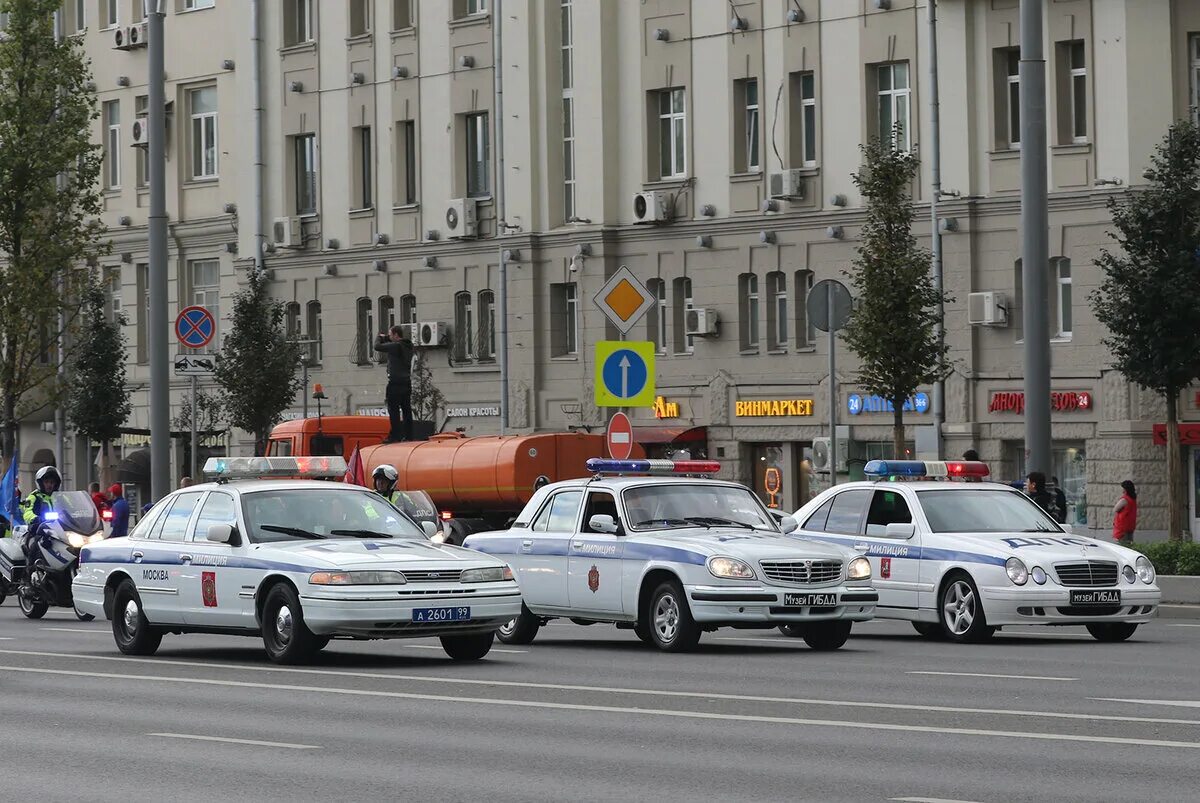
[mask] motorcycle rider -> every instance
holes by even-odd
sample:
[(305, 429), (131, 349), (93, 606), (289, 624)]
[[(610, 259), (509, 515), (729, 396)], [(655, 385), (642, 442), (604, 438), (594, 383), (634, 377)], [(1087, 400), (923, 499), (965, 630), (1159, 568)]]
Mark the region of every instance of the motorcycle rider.
[(24, 524), (29, 528), (26, 534), (25, 542), (23, 546), (28, 554), (30, 543), (39, 525), (43, 522), (46, 513), (53, 510), (52, 494), (60, 490), (62, 482), (61, 475), (54, 466), (45, 466), (35, 474), (35, 489), (21, 502), (21, 513)]
[(387, 464), (382, 464), (374, 469), (372, 476), (374, 490), (395, 507), (416, 518), (422, 506), (405, 492), (395, 487), (398, 481), (398, 473), (394, 466)]

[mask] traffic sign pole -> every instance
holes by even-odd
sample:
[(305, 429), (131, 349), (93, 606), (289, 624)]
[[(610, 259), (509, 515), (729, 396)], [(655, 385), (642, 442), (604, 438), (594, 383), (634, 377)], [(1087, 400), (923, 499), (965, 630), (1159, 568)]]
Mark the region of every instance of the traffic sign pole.
[(160, 3), (148, 5), (148, 64), (149, 180), (150, 188), (149, 211), (149, 330), (151, 462), (151, 502), (156, 503), (170, 491), (170, 387), (168, 345), (168, 264), (166, 182), (166, 117), (164, 13)]
[[(837, 425), (837, 404), (838, 398), (836, 374), (836, 334), (834, 326), (830, 325), (828, 330), (829, 344), (829, 405), (830, 457), (830, 482), (831, 488), (837, 484), (837, 460), (838, 448), (836, 427)], [(826, 299), (829, 321), (832, 325), (834, 306), (834, 286), (832, 282), (827, 285)]]
[(197, 376), (193, 374), (190, 379), (191, 404), (190, 425), (190, 445), (191, 449), (190, 462), (190, 476), (196, 481), (198, 470), (198, 447), (197, 428), (196, 424), (198, 411), (197, 404), (197, 391), (198, 381)]

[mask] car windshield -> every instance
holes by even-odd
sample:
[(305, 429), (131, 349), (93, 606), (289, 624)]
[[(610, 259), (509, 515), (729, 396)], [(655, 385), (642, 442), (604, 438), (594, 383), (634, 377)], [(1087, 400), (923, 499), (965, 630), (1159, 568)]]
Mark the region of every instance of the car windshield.
[(353, 490), (343, 486), (332, 485), (328, 489), (319, 487), (299, 489), (266, 490), (242, 494), (244, 511), (249, 540), (258, 543), (313, 539), (366, 538), (397, 538), (413, 540), (427, 540), (425, 534), (415, 523), (398, 512), (381, 497), (366, 490)]
[(623, 494), (626, 513), (626, 526), (639, 531), (688, 527), (706, 527), (729, 526), (778, 532), (774, 522), (751, 491), (742, 487), (716, 484), (698, 483), (651, 485), (627, 489)]
[(1063, 532), (1057, 523), (1030, 499), (1020, 492), (995, 489), (959, 489), (918, 491), (917, 495), (933, 533), (966, 533)]

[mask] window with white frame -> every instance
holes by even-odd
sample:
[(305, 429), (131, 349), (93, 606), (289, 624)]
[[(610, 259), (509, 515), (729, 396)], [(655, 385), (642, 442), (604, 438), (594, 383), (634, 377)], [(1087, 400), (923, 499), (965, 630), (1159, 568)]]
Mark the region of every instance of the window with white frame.
[(78, 32), (86, 30), (86, 23), (87, 15), (86, 10), (87, 0), (74, 0), (73, 6), (74, 18), (74, 28)]
[(392, 30), (396, 31), (408, 29), (413, 26), (412, 4), (413, 0), (393, 0), (392, 5)]
[(739, 320), (739, 331), (740, 349), (744, 351), (757, 350), (759, 345), (759, 294), (758, 277), (755, 273), (742, 273), (738, 278), (738, 290), (740, 311)]
[(466, 155), (466, 187), (468, 197), (485, 197), (490, 195), (490, 162), (489, 117), (487, 112), (464, 114)]
[(302, 339), (301, 328), (301, 305), (295, 301), (286, 303), (284, 308), (285, 332), (287, 338), (294, 341)]
[[(138, 146), (134, 150), (136, 165), (136, 177), (137, 187), (141, 188), (148, 187), (149, 181), (149, 146)], [(135, 120), (148, 116), (148, 95), (137, 95), (135, 99)]]
[(575, 356), (578, 352), (578, 308), (577, 287), (575, 283), (551, 284), (551, 357)]
[(673, 280), (673, 291), (675, 312), (674, 329), (674, 341), (676, 345), (676, 354), (692, 354), (694, 350), (694, 337), (687, 334), (687, 324), (688, 312), (694, 308), (693, 287), (691, 278), (686, 277), (680, 277)]
[(309, 348), (310, 362), (317, 365), (321, 364), (323, 357), (323, 338), (322, 307), (320, 301), (312, 300), (306, 304), (306, 339), (310, 341)]
[(354, 209), (369, 209), (373, 207), (373, 172), (374, 166), (372, 136), (372, 128), (368, 126), (361, 126), (353, 129), (354, 173)]
[(735, 152), (735, 170), (742, 173), (758, 171), (760, 167), (759, 142), (760, 137), (758, 80), (754, 78), (735, 80), (734, 87), (735, 106), (741, 114), (735, 120), (736, 143)]
[(890, 142), (896, 150), (911, 151), (910, 110), (911, 93), (908, 62), (894, 62), (876, 65), (878, 134), (882, 142)]
[(105, 29), (109, 29), (117, 27), (119, 23), (119, 0), (101, 0), (101, 21)]
[[(384, 333), (390, 332), (390, 328), (395, 322), (395, 305), (394, 300), (389, 294), (378, 298), (377, 313), (377, 318), (379, 330)], [(386, 363), (387, 355), (382, 352), (374, 352), (375, 361), (381, 364)]]
[(1069, 118), (1069, 128), (1072, 142), (1079, 143), (1088, 142), (1087, 107), (1087, 75), (1085, 45), (1081, 39), (1066, 43), (1069, 72), (1069, 93), (1070, 97)]
[(215, 4), (215, 0), (184, 0), (184, 10), (188, 11), (202, 9), (213, 8)]
[(1189, 48), (1189, 82), (1190, 116), (1194, 122), (1200, 121), (1200, 34), (1193, 33), (1188, 36)]
[(488, 4), (487, 0), (466, 0), (465, 5), (465, 10), (467, 15), (475, 15), (488, 13)]
[(150, 309), (149, 264), (145, 263), (138, 263), (135, 268), (136, 290), (139, 301), (136, 310), (136, 334), (137, 364), (145, 364), (148, 360), (148, 341)]
[(808, 320), (807, 315), (807, 309), (808, 297), (814, 283), (814, 278), (812, 272), (808, 270), (795, 271), (793, 284), (795, 292), (795, 335), (797, 348), (807, 348), (812, 346), (816, 339), (816, 330)]
[(293, 156), (295, 167), (295, 179), (296, 214), (301, 215), (315, 214), (317, 210), (317, 158), (315, 133), (293, 136)]
[(395, 130), (396, 142), (395, 164), (396, 172), (395, 205), (412, 205), (418, 203), (417, 164), (417, 134), (414, 120), (397, 121)]
[(474, 342), (474, 324), (471, 293), (465, 291), (461, 291), (455, 294), (454, 344), (455, 359), (459, 361), (469, 360), (472, 355)]
[(367, 365), (371, 364), (374, 342), (377, 334), (374, 322), (374, 306), (372, 300), (368, 297), (360, 297), (356, 304), (356, 329), (355, 348), (352, 357), (354, 362), (359, 365)]
[(108, 189), (119, 189), (121, 185), (121, 124), (120, 105), (118, 100), (104, 102), (104, 119), (106, 130), (104, 159), (105, 163), (105, 184)]
[(219, 261), (214, 259), (205, 259), (189, 261), (189, 277), (191, 292), (191, 304), (204, 307), (209, 311), (215, 322), (214, 335), (208, 346), (198, 350), (204, 353), (216, 353), (220, 347), (220, 270)]
[(658, 178), (667, 179), (687, 176), (686, 143), (686, 109), (685, 88), (672, 88), (657, 91), (658, 135)]
[(817, 166), (817, 126), (815, 86), (815, 75), (811, 70), (792, 74), (791, 83), (792, 102), (794, 106), (792, 114), (792, 124), (797, 135), (793, 137), (792, 152), (792, 164), (801, 164), (806, 167)]
[(369, 34), (372, 29), (372, 8), (373, 0), (350, 0), (350, 9), (349, 33), (351, 37)]
[(647, 310), (647, 339), (655, 344), (656, 354), (667, 354), (667, 299), (666, 282), (660, 278), (653, 278), (648, 281), (646, 285), (648, 292), (654, 300), (654, 304)]
[(0, 31), (5, 31), (8, 29), (10, 21), (9, 16), (11, 12), (5, 11), (0, 11)]
[(574, 20), (574, 9), (573, 0), (561, 0), (560, 12), (561, 44), (560, 52), (561, 64), (563, 148), (563, 185), (564, 221), (568, 222), (576, 217), (576, 184), (574, 104), (573, 24)]
[(284, 13), (284, 42), (286, 46), (291, 46), (310, 42), (314, 40), (313, 0), (285, 0)]
[(1054, 261), (1054, 275), (1056, 287), (1056, 338), (1063, 339), (1070, 339), (1072, 335), (1072, 287), (1071, 264), (1069, 259), (1061, 258)]
[(495, 296), (494, 291), (489, 289), (478, 292), (478, 347), (476, 353), (477, 360), (490, 361), (495, 360), (496, 352)]
[(786, 275), (781, 271), (774, 271), (766, 274), (766, 284), (768, 303), (767, 313), (768, 321), (768, 350), (775, 351), (786, 349), (788, 342), (788, 304), (786, 280)]
[(400, 304), (400, 315), (398, 323), (402, 325), (414, 325), (418, 322), (417, 317), (417, 300), (415, 295), (411, 294), (401, 295)]
[(122, 279), (120, 267), (115, 267), (108, 270), (106, 278), (107, 290), (109, 295), (108, 316), (109, 322), (116, 323), (122, 319)]
[(191, 90), (188, 94), (188, 101), (191, 124), (190, 129), (191, 143), (191, 175), (193, 179), (209, 179), (218, 177), (218, 129), (217, 90), (215, 86)]
[(995, 110), (997, 149), (1007, 148), (1014, 149), (1019, 148), (1020, 138), (1020, 49), (1013, 46), (995, 50), (994, 66), (999, 73), (997, 84), (998, 89), (996, 97)]

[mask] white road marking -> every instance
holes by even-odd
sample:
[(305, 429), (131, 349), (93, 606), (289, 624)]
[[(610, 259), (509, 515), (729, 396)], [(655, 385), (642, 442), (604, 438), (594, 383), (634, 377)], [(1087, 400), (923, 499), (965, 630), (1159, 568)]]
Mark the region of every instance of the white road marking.
[(62, 632), (81, 633), (105, 635), (111, 635), (110, 631), (104, 629), (92, 628), (91, 629), (81, 628), (51, 627), (42, 627), (41, 630), (48, 631)]
[(1051, 681), (1074, 682), (1080, 679), (1069, 677), (1035, 676), (996, 674), (937, 671), (914, 670), (904, 673), (911, 675), (949, 676), (982, 678)]
[(1174, 700), (1127, 699), (1117, 698), (1088, 698), (1095, 701), (1116, 702), (1134, 704), (1190, 708), (1200, 708), (1200, 701), (1194, 700)]
[(1200, 627), (1200, 624), (1196, 623), (1172, 623), (1167, 626), (1178, 627), (1184, 627), (1195, 628)]
[[(1096, 736), (1077, 734), (1043, 733), (888, 723), (862, 722), (675, 710), (542, 701), (471, 697), (328, 687), (319, 687), (214, 679), (124, 674), (112, 680), (123, 681), (212, 686), (332, 695), (427, 701), (548, 710), (655, 716), (668, 718), (739, 722), (911, 733), (915, 732), (954, 736), (970, 736), (1025, 739), (1034, 741), (1067, 742), (1190, 749), (1200, 751), (1200, 742)], [(33, 674), (73, 677), (95, 677), (91, 672), (15, 666), (0, 666), (0, 670)]]
[(306, 674), (324, 676), (524, 689), (605, 693), (618, 695), (754, 702), (855, 708), (997, 715), (1022, 717), (1200, 726), (1200, 720), (1190, 720), (1068, 712), (1030, 711), (876, 702), (729, 694), (721, 692), (700, 692), (596, 686), (433, 676), (276, 666), (264, 666), (124, 656), (94, 655), (0, 649), (0, 654), (7, 655), (134, 663), (285, 674)]
[(145, 735), (155, 737), (220, 742), (246, 745), (307, 750), (308, 749), (322, 749), (318, 746), (244, 739), (187, 734), (167, 733), (149, 733)]
[(897, 798), (891, 798), (890, 801), (895, 801), (899, 803), (977, 803), (973, 801), (920, 797), (901, 797)]
[(0, 637), (0, 640), (14, 640), (14, 638), (12, 637)]

